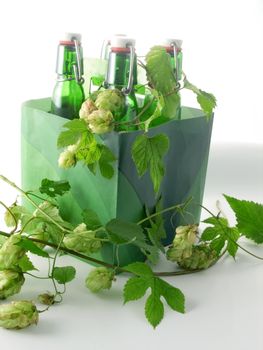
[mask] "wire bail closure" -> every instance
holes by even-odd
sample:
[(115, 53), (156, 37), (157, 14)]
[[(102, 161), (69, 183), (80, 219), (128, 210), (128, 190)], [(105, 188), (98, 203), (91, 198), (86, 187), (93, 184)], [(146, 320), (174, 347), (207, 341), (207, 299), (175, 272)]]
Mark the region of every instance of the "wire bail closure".
[(177, 48), (178, 50), (176, 43), (172, 42), (174, 43), (171, 43), (171, 45), (173, 48), (175, 63), (175, 77), (177, 84), (178, 82), (178, 78), (179, 74), (178, 69), (179, 62), (178, 61), (178, 52)]
[(77, 38), (72, 38), (75, 46), (77, 62), (73, 66), (74, 73), (76, 80), (79, 84), (83, 84), (84, 83), (84, 79), (82, 76), (81, 61), (80, 44), (79, 40), (75, 39)]
[(131, 92), (133, 88), (133, 74), (135, 58), (135, 48), (133, 45), (129, 44), (128, 43), (127, 48), (130, 48), (130, 59), (129, 74), (128, 83), (127, 87), (123, 87), (122, 90), (122, 91), (125, 95), (129, 95)]

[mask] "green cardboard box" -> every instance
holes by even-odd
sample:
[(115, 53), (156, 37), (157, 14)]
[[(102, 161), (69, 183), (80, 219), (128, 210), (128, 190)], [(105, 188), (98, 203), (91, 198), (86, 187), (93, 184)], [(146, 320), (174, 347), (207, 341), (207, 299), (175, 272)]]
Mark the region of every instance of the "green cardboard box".
[[(50, 98), (26, 101), (22, 107), (21, 137), (22, 147), (22, 185), (25, 190), (38, 188), (42, 178), (48, 178), (54, 180), (69, 180), (71, 187), (71, 191), (60, 199), (61, 213), (64, 218), (75, 224), (82, 223), (81, 213), (83, 209), (90, 208), (97, 212), (102, 222), (105, 223), (111, 219), (116, 217), (136, 222), (145, 217), (145, 205), (150, 211), (154, 208), (157, 199), (148, 173), (139, 178), (134, 164), (131, 157), (131, 147), (134, 140), (142, 131), (125, 132), (119, 133), (113, 132), (103, 135), (102, 142), (109, 146), (118, 159), (114, 164), (115, 172), (113, 178), (109, 180), (102, 177), (98, 169), (95, 177), (85, 166), (79, 164), (74, 168), (65, 170), (58, 167), (59, 150), (56, 145), (58, 136), (67, 120), (50, 113)], [(170, 147), (165, 159), (166, 172), (161, 187), (161, 193), (164, 208), (186, 201), (188, 197), (193, 197), (193, 203), (188, 207), (188, 212), (184, 217), (168, 211), (164, 216), (167, 238), (165, 243), (169, 244), (173, 237), (176, 226), (188, 223), (199, 223), (201, 207), (194, 203), (202, 203), (212, 128), (213, 118), (207, 121), (201, 110), (182, 106), (181, 120), (174, 120), (149, 130), (149, 136), (164, 133), (169, 137)], [(122, 265), (138, 260), (143, 260), (144, 256), (137, 248), (127, 244), (119, 249), (120, 261)], [(108, 244), (103, 247), (100, 257), (111, 264), (114, 260), (114, 247)]]

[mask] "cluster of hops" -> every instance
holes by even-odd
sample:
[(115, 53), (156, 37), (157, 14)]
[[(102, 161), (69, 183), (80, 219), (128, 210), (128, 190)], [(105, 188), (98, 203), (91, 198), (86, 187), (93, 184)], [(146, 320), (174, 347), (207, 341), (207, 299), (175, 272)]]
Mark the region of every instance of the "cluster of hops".
[(215, 262), (217, 258), (217, 254), (215, 250), (212, 249), (209, 245), (205, 244), (199, 244), (201, 245), (194, 246), (192, 252), (191, 256), (179, 262), (178, 263), (179, 266), (183, 268), (188, 270), (205, 269), (209, 267)]
[(82, 223), (75, 228), (73, 232), (66, 235), (63, 241), (64, 244), (66, 248), (73, 250), (80, 253), (90, 254), (96, 252), (101, 248), (102, 244), (100, 240), (96, 238), (95, 234), (93, 231), (87, 230), (86, 224)]
[(189, 225), (185, 226), (180, 226), (176, 228), (176, 234), (171, 247), (168, 249), (167, 254), (167, 259), (174, 262), (180, 262), (187, 258), (189, 258), (192, 254), (193, 246), (196, 240), (197, 231), (198, 229), (197, 225)]
[[(22, 238), (17, 234), (13, 234), (6, 240), (0, 249), (0, 299), (5, 299), (15, 294), (20, 292), (22, 286), (25, 280), (22, 272), (18, 265), (19, 261), (26, 253), (24, 249), (18, 245)], [(0, 305), (0, 327), (11, 329), (16, 329), (24, 328), (32, 324), (37, 323), (38, 319), (38, 312), (35, 305), (30, 301), (14, 301), (8, 304)]]
[(114, 280), (114, 273), (112, 270), (108, 269), (105, 267), (100, 267), (96, 268), (91, 271), (86, 279), (86, 286), (91, 292), (96, 293), (104, 289), (110, 289), (112, 285), (112, 281)]
[(30, 301), (13, 301), (8, 304), (0, 305), (0, 327), (8, 329), (21, 329), (33, 324), (37, 324), (39, 315), (35, 305)]
[(124, 115), (125, 111), (125, 98), (123, 94), (117, 89), (99, 91), (96, 95), (89, 98), (83, 103), (79, 113), (80, 118), (84, 120), (89, 128), (93, 133), (101, 134), (112, 131), (114, 127), (114, 120), (118, 120)]

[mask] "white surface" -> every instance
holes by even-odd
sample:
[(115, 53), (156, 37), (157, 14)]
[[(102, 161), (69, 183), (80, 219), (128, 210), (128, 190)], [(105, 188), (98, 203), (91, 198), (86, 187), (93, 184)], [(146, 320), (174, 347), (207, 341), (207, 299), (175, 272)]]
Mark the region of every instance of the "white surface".
[[(209, 349), (218, 350), (226, 349), (237, 350), (263, 350), (263, 335), (262, 330), (263, 294), (263, 263), (241, 252), (238, 255), (236, 263), (232, 258), (225, 258), (214, 267), (206, 271), (192, 275), (168, 278), (165, 279), (182, 290), (186, 297), (186, 314), (181, 315), (165, 307), (165, 318), (154, 332), (144, 317), (144, 300), (122, 305), (122, 287), (126, 280), (126, 276), (119, 276), (112, 289), (99, 295), (93, 295), (86, 290), (83, 283), (90, 266), (69, 257), (61, 257), (59, 265), (71, 264), (77, 267), (77, 278), (68, 287), (63, 304), (54, 307), (48, 312), (41, 315), (39, 325), (17, 332), (0, 330), (1, 345), (16, 350), (44, 350), (82, 348), (93, 350), (129, 350), (149, 348), (155, 350), (165, 347), (186, 350), (194, 349), (199, 350)], [(223, 145), (212, 146), (204, 202), (211, 210), (222, 192), (244, 199), (249, 199), (263, 202), (263, 146), (255, 145)], [(21, 298), (34, 299), (38, 293), (44, 292), (51, 287), (41, 280), (35, 280), (29, 277), (20, 296)], [(244, 242), (247, 248), (263, 256), (263, 247)], [(163, 263), (157, 270), (173, 270), (173, 264)], [(226, 203), (222, 201), (222, 207), (227, 216), (232, 217)], [(33, 259), (42, 266), (41, 273), (45, 271), (43, 259), (37, 257)], [(203, 218), (208, 216), (203, 212)]]

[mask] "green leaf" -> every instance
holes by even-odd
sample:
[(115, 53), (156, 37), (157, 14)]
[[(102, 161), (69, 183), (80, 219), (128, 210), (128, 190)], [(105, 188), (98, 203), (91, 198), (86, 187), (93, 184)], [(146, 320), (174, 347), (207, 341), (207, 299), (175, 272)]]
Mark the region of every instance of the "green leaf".
[(105, 77), (103, 76), (92, 76), (91, 79), (93, 85), (97, 86), (101, 86), (103, 84)]
[(220, 225), (220, 224), (227, 227), (228, 226), (228, 222), (226, 218), (220, 217), (218, 216), (216, 217), (212, 216), (214, 217), (210, 217), (204, 220), (203, 222), (209, 224), (216, 226), (216, 225)]
[(162, 110), (162, 116), (167, 117), (165, 118), (173, 119), (178, 118), (178, 114), (179, 116), (181, 101), (180, 96), (175, 90), (175, 92), (167, 96), (164, 96), (164, 107)]
[(67, 128), (72, 131), (85, 132), (87, 131), (87, 127), (86, 122), (82, 119), (74, 119), (70, 121), (69, 121), (62, 126), (66, 128)]
[(151, 325), (155, 328), (160, 323), (163, 318), (164, 314), (164, 309), (163, 304), (160, 299), (160, 295), (158, 290), (156, 289), (158, 288), (152, 288), (152, 292), (150, 296), (148, 298), (145, 305), (145, 314), (147, 319)]
[(150, 285), (150, 280), (146, 278), (136, 277), (131, 277), (126, 283), (124, 287), (123, 293), (124, 299), (124, 303), (131, 301), (137, 300), (143, 297), (145, 294)]
[(86, 166), (87, 165), (93, 164), (98, 162), (101, 156), (101, 148), (99, 144), (97, 142), (93, 135), (91, 136), (87, 133), (83, 134), (82, 133), (81, 143), (80, 141), (79, 147), (76, 153), (76, 156), (78, 160), (83, 160)]
[(159, 278), (158, 279), (160, 293), (165, 299), (168, 305), (174, 310), (178, 312), (183, 313), (185, 312), (185, 298), (183, 293), (177, 288), (176, 288), (163, 280)]
[(242, 233), (248, 238), (252, 240), (257, 243), (263, 243), (263, 205), (252, 201), (240, 200), (234, 198), (226, 195), (224, 196), (234, 212), (236, 217), (237, 223), (237, 227), (241, 233)]
[(46, 194), (50, 197), (56, 197), (54, 196), (59, 195), (61, 196), (70, 190), (70, 185), (68, 181), (60, 180), (62, 181), (54, 181), (46, 178), (42, 180), (39, 190), (42, 194)]
[(114, 169), (112, 165), (109, 163), (116, 161), (116, 157), (108, 147), (104, 145), (101, 145), (101, 155), (99, 161), (99, 165), (102, 176), (108, 179), (110, 179), (113, 177), (114, 173)]
[(66, 131), (62, 131), (59, 135), (57, 142), (57, 146), (58, 148), (62, 148), (76, 143), (79, 139), (80, 138), (82, 133), (88, 132), (86, 124), (84, 120), (82, 119), (74, 119), (74, 120), (67, 122), (63, 127), (70, 129)]
[[(161, 241), (162, 239), (166, 238), (166, 232), (164, 226), (163, 218), (162, 214), (160, 214), (149, 220), (151, 227), (146, 229), (147, 232), (150, 240), (152, 244), (162, 251), (164, 254), (165, 250), (164, 247)], [(152, 213), (157, 213), (163, 210), (162, 202), (161, 198), (160, 198), (156, 205), (155, 211)], [(146, 208), (146, 212), (147, 216), (151, 216), (148, 210)]]
[(185, 88), (194, 92), (197, 96), (197, 101), (208, 119), (212, 116), (213, 111), (216, 106), (216, 99), (214, 95), (210, 93), (208, 93), (198, 88), (185, 79), (184, 84), (184, 88)]
[(26, 238), (22, 238), (22, 240), (21, 241), (17, 243), (17, 245), (34, 254), (42, 257), (49, 258), (49, 254), (45, 251), (39, 247), (32, 241)]
[(176, 82), (173, 70), (171, 63), (171, 58), (169, 54), (168, 54), (163, 46), (153, 46), (146, 56), (146, 67), (147, 75), (148, 79), (151, 84), (157, 91), (163, 95), (165, 95), (171, 92), (176, 89)]
[(148, 288), (151, 288), (151, 293), (146, 302), (145, 307), (145, 315), (151, 325), (155, 328), (159, 324), (163, 317), (164, 313), (164, 308), (160, 297), (164, 297), (167, 303), (173, 310), (184, 313), (185, 307), (185, 299), (183, 293), (178, 289), (159, 278), (154, 276), (153, 272), (149, 266), (144, 263), (136, 262), (124, 267), (124, 269), (136, 275), (136, 276), (129, 279), (125, 284), (123, 294), (125, 303), (133, 300), (137, 300), (144, 296)]
[(139, 176), (143, 176), (148, 169), (149, 169), (155, 192), (159, 192), (160, 185), (165, 172), (163, 161), (163, 157), (167, 152), (169, 148), (169, 138), (164, 134), (159, 134), (150, 138), (146, 135), (138, 135), (132, 147), (132, 157), (137, 169)]
[(72, 266), (66, 266), (62, 267), (55, 267), (53, 271), (53, 277), (59, 284), (63, 284), (67, 283), (71, 281), (75, 278), (76, 272), (75, 268)]
[(97, 214), (91, 209), (84, 209), (82, 213), (83, 221), (86, 225), (89, 230), (95, 230), (102, 226), (102, 224)]
[(217, 238), (216, 238), (210, 243), (211, 249), (215, 250), (217, 253), (218, 256), (220, 254), (222, 250), (225, 245), (226, 239), (224, 237), (220, 236)]
[(106, 224), (106, 228), (109, 238), (113, 243), (118, 244), (132, 244), (138, 247), (148, 258), (152, 263), (156, 263), (158, 258), (157, 251), (156, 247), (150, 245), (145, 241), (146, 237), (144, 234), (143, 230), (139, 225), (118, 219), (113, 219)]
[(27, 255), (25, 255), (20, 259), (19, 260), (17, 264), (20, 268), (22, 271), (23, 272), (31, 271), (33, 270), (37, 270), (37, 269), (33, 264)]
[(145, 241), (145, 237), (142, 229), (139, 225), (119, 219), (111, 219), (106, 225), (106, 229), (112, 242), (116, 244), (121, 244), (136, 240)]
[(137, 262), (130, 264), (124, 267), (124, 269), (138, 276), (142, 276), (146, 277), (153, 276), (153, 273), (150, 267), (144, 263), (142, 262)]
[(238, 247), (236, 243), (240, 236), (239, 230), (235, 227), (231, 228), (228, 228), (228, 237), (232, 239), (228, 239), (227, 250), (230, 255), (235, 258), (238, 248)]
[(62, 148), (76, 143), (79, 140), (80, 134), (81, 136), (80, 132), (78, 132), (67, 130), (68, 131), (63, 131), (59, 134), (57, 142), (57, 146), (58, 148)]
[(226, 243), (227, 243), (227, 251), (234, 259), (238, 249), (238, 247), (236, 243), (240, 236), (239, 230), (235, 227), (229, 227), (227, 219), (219, 217), (210, 217), (202, 222), (207, 223), (214, 226), (207, 227), (203, 232), (201, 236), (201, 241), (211, 241), (210, 245), (212, 249), (216, 251), (218, 255), (220, 254)]

